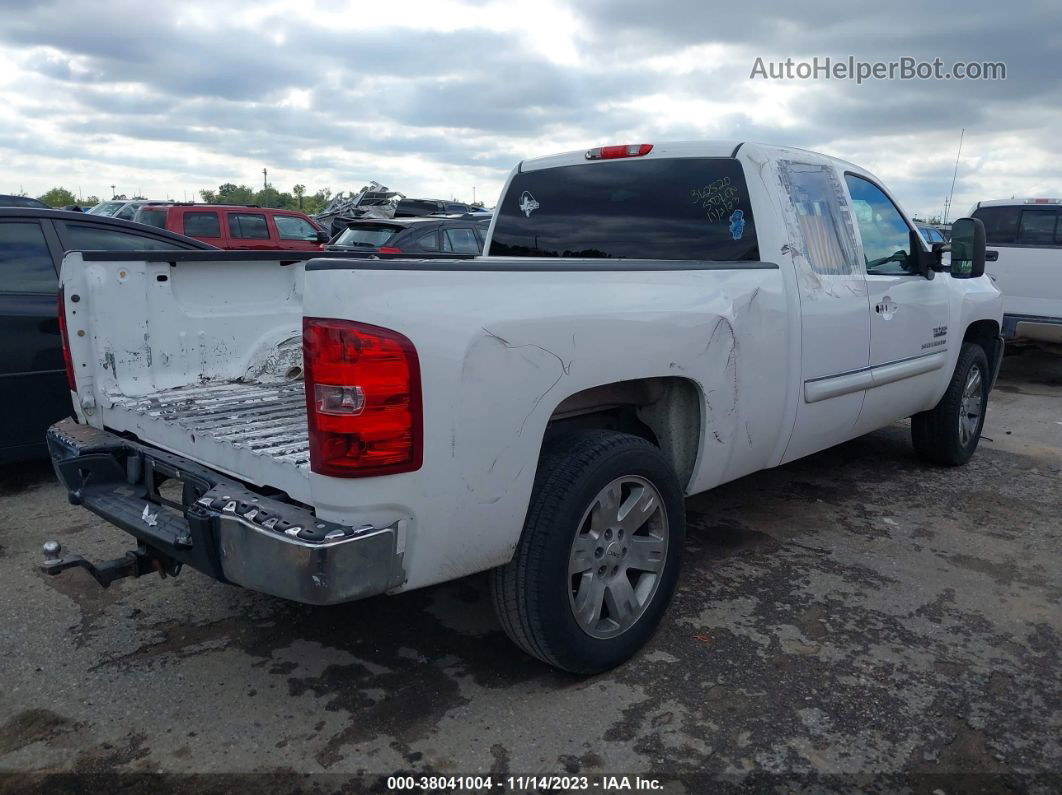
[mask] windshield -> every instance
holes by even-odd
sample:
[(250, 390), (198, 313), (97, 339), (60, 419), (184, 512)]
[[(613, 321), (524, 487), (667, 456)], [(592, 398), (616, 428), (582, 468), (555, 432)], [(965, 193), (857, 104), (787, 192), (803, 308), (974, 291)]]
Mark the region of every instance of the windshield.
[(621, 160), (573, 165), (516, 173), (499, 207), (490, 249), (490, 255), (531, 257), (628, 258), (683, 260), (756, 260), (759, 256), (753, 218), (743, 171), (738, 161), (728, 158), (665, 158), (644, 160)]
[(111, 216), (127, 203), (123, 201), (109, 201), (98, 204), (88, 211), (91, 214), (109, 216)]
[(359, 225), (346, 228), (333, 242), (332, 245), (339, 246), (346, 246), (360, 248), (376, 248), (387, 245), (387, 242), (402, 228), (382, 225)]

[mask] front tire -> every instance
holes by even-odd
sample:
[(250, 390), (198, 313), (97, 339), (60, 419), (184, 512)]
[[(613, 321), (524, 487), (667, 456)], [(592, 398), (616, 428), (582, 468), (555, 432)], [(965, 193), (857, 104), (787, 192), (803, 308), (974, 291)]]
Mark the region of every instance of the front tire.
[(541, 458), (524, 529), (511, 563), (491, 571), (491, 588), (498, 618), (509, 637), (526, 652), (557, 668), (579, 674), (593, 674), (613, 668), (631, 657), (651, 636), (670, 601), (678, 577), (685, 532), (684, 500), (681, 487), (668, 461), (657, 447), (638, 437), (609, 431), (583, 431), (563, 437), (548, 446)]
[(967, 463), (977, 448), (985, 418), (990, 385), (990, 371), (987, 357), (982, 347), (971, 343), (963, 343), (952, 379), (945, 394), (934, 409), (914, 415), (911, 419), (912, 440), (917, 455), (924, 461), (944, 466), (959, 466)]

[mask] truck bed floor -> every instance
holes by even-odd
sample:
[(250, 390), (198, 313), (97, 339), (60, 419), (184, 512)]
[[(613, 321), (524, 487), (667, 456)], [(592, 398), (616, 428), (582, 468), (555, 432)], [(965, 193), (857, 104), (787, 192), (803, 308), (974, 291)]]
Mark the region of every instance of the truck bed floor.
[(182, 387), (136, 397), (112, 395), (107, 425), (136, 433), (145, 441), (187, 456), (212, 467), (248, 478), (259, 484), (280, 488), (297, 498), (305, 491), (309, 464), (308, 437), (303, 381), (278, 384), (229, 383)]

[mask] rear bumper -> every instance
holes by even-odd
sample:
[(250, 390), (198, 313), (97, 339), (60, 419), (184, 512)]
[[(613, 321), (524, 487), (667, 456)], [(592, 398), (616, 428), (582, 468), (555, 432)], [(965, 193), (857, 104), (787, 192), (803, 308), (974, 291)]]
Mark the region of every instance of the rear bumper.
[[(46, 439), (55, 469), (73, 504), (81, 505), (135, 537), (139, 542), (164, 555), (222, 581), (299, 602), (322, 605), (350, 601), (384, 592), (403, 583), (402, 552), (403, 521), (384, 527), (350, 527), (317, 519), (308, 508), (257, 494), (206, 467), (146, 445), (67, 419), (51, 426)], [(158, 485), (166, 479), (180, 482), (183, 494), (179, 503), (161, 496)]]
[(1062, 344), (1062, 318), (1056, 317), (1020, 315), (1004, 315), (1003, 322), (1003, 336), (1008, 340), (1024, 340), (1051, 343)]

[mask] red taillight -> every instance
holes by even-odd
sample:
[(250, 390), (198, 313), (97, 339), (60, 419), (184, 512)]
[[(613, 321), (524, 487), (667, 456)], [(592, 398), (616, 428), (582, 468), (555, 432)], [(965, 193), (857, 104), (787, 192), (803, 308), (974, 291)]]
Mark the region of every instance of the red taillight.
[(406, 337), (388, 329), (349, 321), (317, 318), (303, 318), (303, 350), (311, 471), (337, 477), (358, 477), (414, 471), (420, 468), (422, 461), (422, 407), (419, 361), (414, 346)]
[(633, 145), (623, 145), (599, 147), (588, 150), (585, 155), (586, 159), (610, 159), (643, 156), (649, 153), (653, 148), (653, 144), (635, 144)]
[(401, 249), (397, 247), (386, 246), (378, 247), (378, 253), (387, 254), (396, 254), (403, 253)]
[(77, 391), (76, 382), (69, 342), (69, 337), (67, 327), (65, 307), (65, 290), (61, 286), (58, 295), (58, 323), (61, 339), (63, 358), (69, 387), (71, 391)]

